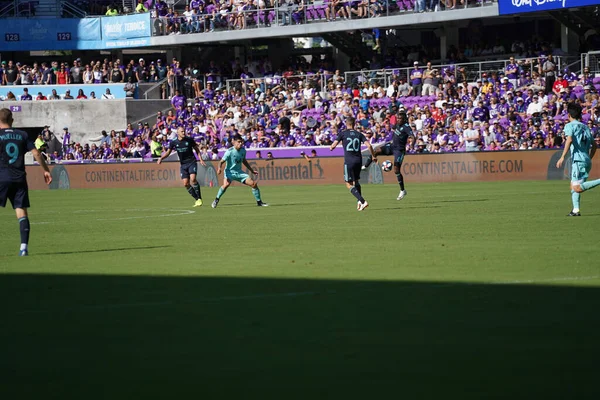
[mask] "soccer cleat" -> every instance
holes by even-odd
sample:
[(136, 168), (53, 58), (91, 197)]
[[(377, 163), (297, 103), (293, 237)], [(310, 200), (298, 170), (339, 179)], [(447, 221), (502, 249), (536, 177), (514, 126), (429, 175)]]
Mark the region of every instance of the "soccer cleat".
[(194, 207), (199, 207), (203, 205), (203, 203), (202, 199), (198, 199), (198, 201), (197, 199), (194, 205)]
[(28, 256), (28, 250), (20, 250), (19, 255), (20, 256)]
[(261, 201), (258, 201), (257, 204), (257, 206), (262, 207), (267, 207), (270, 205)]
[(568, 215), (567, 213), (567, 216), (581, 216), (580, 212), (575, 212), (571, 211)]
[(367, 203), (366, 199), (364, 203), (360, 203), (357, 209), (358, 211), (362, 211), (368, 207), (368, 201)]
[(406, 195), (407, 194), (406, 190), (401, 190), (397, 198), (397, 200), (402, 200)]
[(220, 199), (216, 199), (212, 202), (211, 206), (212, 208), (216, 208), (218, 204), (219, 200)]
[(366, 170), (366, 166), (362, 165), (364, 166), (361, 166), (361, 170)]
[(360, 206), (361, 204), (359, 200), (357, 203), (357, 210), (361, 209), (360, 208)]

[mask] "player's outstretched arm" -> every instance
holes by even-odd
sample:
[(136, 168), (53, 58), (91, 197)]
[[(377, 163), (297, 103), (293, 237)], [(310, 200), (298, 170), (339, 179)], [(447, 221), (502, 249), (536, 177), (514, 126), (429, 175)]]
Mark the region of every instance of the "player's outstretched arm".
[(202, 166), (206, 167), (206, 164), (202, 158), (202, 154), (200, 149), (197, 143), (195, 143), (194, 148), (198, 157), (199, 161)]
[(250, 171), (252, 171), (254, 175), (258, 175), (258, 170), (252, 168), (252, 167), (246, 159), (244, 158), (243, 162), (242, 162), (245, 167)]
[(218, 175), (220, 175), (222, 171), (222, 169), (223, 163), (224, 165), (226, 161), (222, 159), (222, 161), (221, 159), (218, 165), (217, 174)]
[(50, 184), (52, 181), (52, 177), (49, 169), (44, 158), (40, 152), (36, 149), (32, 149), (31, 152), (35, 159), (40, 165), (43, 169), (45, 173), (43, 173), (46, 184)]
[(335, 140), (331, 145), (330, 147), (330, 151), (332, 151), (336, 148), (339, 143), (339, 140)]
[(564, 160), (568, 152), (569, 152), (572, 141), (572, 136), (567, 136), (565, 142), (563, 152), (560, 158), (557, 162), (556, 166), (557, 168), (561, 168), (564, 162)]
[(170, 155), (172, 151), (173, 150), (169, 149), (164, 153), (163, 153), (159, 159), (157, 160), (157, 164), (161, 164), (163, 160), (164, 159)]
[(373, 161), (376, 162), (377, 162), (377, 156), (370, 142), (368, 141), (363, 142), (365, 143), (371, 155)]

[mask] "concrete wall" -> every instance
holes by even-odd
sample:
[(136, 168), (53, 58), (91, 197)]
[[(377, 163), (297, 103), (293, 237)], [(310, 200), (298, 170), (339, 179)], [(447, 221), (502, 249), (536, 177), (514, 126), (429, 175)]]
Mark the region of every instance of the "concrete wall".
[(127, 124), (126, 103), (133, 100), (120, 100), (99, 100), (95, 101), (85, 100), (76, 100), (66, 101), (62, 100), (52, 101), (37, 101), (1, 102), (0, 107), (21, 106), (21, 112), (14, 112), (15, 127), (42, 127), (49, 124), (51, 130), (60, 135), (64, 127), (68, 127), (74, 141), (86, 141), (93, 137), (99, 137), (101, 130), (125, 129)]

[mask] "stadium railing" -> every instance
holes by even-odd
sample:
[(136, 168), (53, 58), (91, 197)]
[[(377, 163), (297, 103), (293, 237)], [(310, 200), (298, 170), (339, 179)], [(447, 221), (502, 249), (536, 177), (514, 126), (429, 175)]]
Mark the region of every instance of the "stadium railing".
[(593, 76), (600, 75), (600, 51), (589, 51), (591, 52), (581, 54), (581, 67), (589, 67), (590, 72)]
[[(223, 12), (215, 8), (208, 8), (207, 12), (196, 17), (200, 22), (205, 21), (205, 26), (202, 32), (213, 31), (232, 30), (269, 27), (273, 25), (281, 25), (304, 24), (324, 22), (328, 22), (325, 10), (330, 6), (328, 1), (317, 0), (308, 2), (304, 5), (304, 9), (299, 12), (297, 7), (285, 5), (268, 8), (261, 8), (232, 12)], [(351, 14), (349, 20), (369, 19), (378, 17), (417, 13), (416, 0), (395, 0), (376, 2), (380, 8), (375, 12), (369, 12), (367, 16), (360, 18)], [(170, 34), (177, 34), (177, 32), (167, 32), (167, 26), (170, 25), (169, 18), (153, 16), (154, 23), (153, 36), (160, 36)], [(469, 0), (463, 6), (458, 6), (452, 10), (462, 8), (473, 8), (489, 6), (498, 0)], [(236, 19), (243, 19), (242, 27), (237, 25)], [(448, 7), (440, 10), (434, 12), (443, 12), (452, 8)], [(346, 20), (337, 16), (335, 20)], [(200, 29), (194, 29), (194, 33), (202, 33), (196, 31)], [(181, 13), (180, 16), (181, 20), (185, 18)]]
[(277, 86), (289, 87), (292, 83), (297, 85), (309, 83), (310, 87), (321, 91), (325, 91), (327, 86), (327, 76), (312, 73), (304, 75), (276, 76), (240, 79), (226, 79), (226, 88), (228, 92), (231, 89), (240, 89), (243, 95), (247, 95), (249, 90), (253, 92), (257, 89), (264, 93), (267, 89), (271, 89)]
[[(365, 82), (377, 82), (383, 86), (389, 86), (393, 79), (401, 78), (410, 82), (410, 72), (415, 67), (401, 67), (397, 68), (388, 68), (372, 70), (365, 69), (357, 71), (349, 71), (345, 72), (345, 82), (350, 85), (353, 84), (361, 84)], [(436, 69), (441, 72), (451, 70), (455, 74), (459, 71), (464, 71), (467, 82), (472, 82), (482, 78), (483, 73), (503, 72), (510, 61), (507, 58), (502, 60), (484, 61), (467, 63), (445, 64), (432, 65), (432, 68)], [(515, 59), (522, 67), (526, 72), (537, 71), (538, 59), (536, 58)], [(562, 56), (556, 56), (558, 70), (562, 70), (564, 62)], [(421, 68), (425, 65), (419, 64)]]

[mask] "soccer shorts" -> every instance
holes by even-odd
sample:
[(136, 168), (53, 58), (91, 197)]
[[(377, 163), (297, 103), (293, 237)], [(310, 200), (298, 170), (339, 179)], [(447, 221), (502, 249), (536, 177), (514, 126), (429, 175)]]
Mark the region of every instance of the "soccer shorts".
[(381, 155), (389, 156), (393, 154), (391, 143), (388, 143), (380, 147)]
[(584, 182), (588, 179), (591, 168), (592, 167), (591, 162), (581, 161), (573, 161), (571, 168), (571, 182)]
[(11, 202), (13, 209), (20, 208), (29, 208), (30, 206), (29, 198), (28, 193), (28, 186), (26, 181), (22, 182), (0, 182), (0, 207), (6, 207), (7, 199)]
[(241, 171), (227, 170), (225, 170), (225, 177), (229, 182), (236, 181), (243, 183), (249, 178), (249, 175)]
[(180, 174), (182, 179), (189, 179), (192, 174), (196, 175), (197, 173), (197, 163), (196, 162), (192, 163), (182, 164), (180, 167)]
[(394, 151), (393, 153), (394, 159), (393, 164), (394, 162), (394, 166), (402, 167), (401, 166), (404, 160), (405, 152), (398, 151)]
[(349, 183), (358, 181), (360, 178), (362, 163), (360, 159), (354, 162), (346, 162), (344, 165), (344, 178), (345, 182), (349, 182)]

